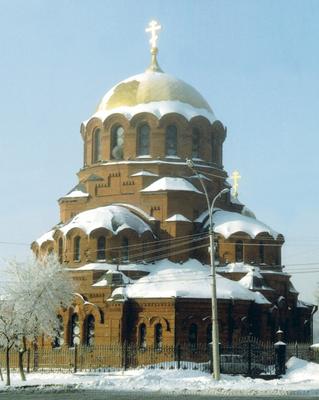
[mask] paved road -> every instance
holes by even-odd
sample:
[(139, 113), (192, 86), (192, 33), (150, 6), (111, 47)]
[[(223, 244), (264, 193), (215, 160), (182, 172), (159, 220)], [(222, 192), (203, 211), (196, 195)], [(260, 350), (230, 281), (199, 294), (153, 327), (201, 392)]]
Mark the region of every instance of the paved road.
[[(179, 400), (226, 400), (224, 399), (233, 400), (246, 400), (247, 396), (242, 397), (220, 396), (214, 396), (190, 394), (168, 394), (152, 393), (130, 392), (123, 392), (83, 391), (47, 393), (38, 393), (28, 390), (19, 392), (15, 391), (10, 393), (0, 393), (0, 399), (3, 400), (77, 400), (146, 400), (172, 400), (170, 399)], [(294, 396), (284, 397), (280, 396), (262, 397), (252, 396), (257, 400), (276, 400), (280, 399), (285, 400), (311, 400), (318, 399), (318, 396), (314, 397)]]

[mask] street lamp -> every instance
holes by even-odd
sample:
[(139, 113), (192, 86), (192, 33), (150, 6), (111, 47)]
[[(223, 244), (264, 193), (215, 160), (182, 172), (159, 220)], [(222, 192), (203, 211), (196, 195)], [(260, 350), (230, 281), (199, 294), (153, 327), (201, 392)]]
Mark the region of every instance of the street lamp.
[(211, 292), (212, 296), (211, 300), (212, 306), (212, 342), (213, 364), (213, 375), (215, 380), (220, 380), (220, 366), (219, 343), (218, 315), (217, 305), (216, 286), (215, 254), (214, 243), (214, 234), (213, 211), (216, 201), (224, 194), (230, 191), (228, 188), (221, 190), (213, 199), (211, 205), (206, 186), (202, 178), (198, 173), (192, 160), (186, 159), (187, 165), (195, 174), (199, 180), (204, 191), (206, 199), (209, 216), (209, 230), (210, 252), (211, 276)]

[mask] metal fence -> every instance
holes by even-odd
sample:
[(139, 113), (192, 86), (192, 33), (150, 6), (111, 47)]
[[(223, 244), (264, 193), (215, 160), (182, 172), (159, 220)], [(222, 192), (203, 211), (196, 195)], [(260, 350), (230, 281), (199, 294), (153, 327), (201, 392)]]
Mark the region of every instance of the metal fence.
[[(64, 347), (58, 348), (41, 348), (37, 349), (31, 348), (24, 354), (24, 367), (27, 372), (36, 371), (108, 371), (118, 369), (140, 368), (163, 369), (191, 369), (211, 372), (211, 348), (205, 344), (196, 345), (184, 344), (173, 346), (167, 346), (163, 345), (159, 347), (152, 346), (140, 347), (135, 344), (124, 344), (122, 345), (111, 345), (77, 346), (73, 348)], [(220, 365), (222, 373), (235, 374), (241, 374), (253, 377), (268, 377), (276, 375), (276, 352), (274, 344), (262, 342), (257, 339), (250, 337), (241, 339), (243, 340), (230, 346), (220, 346)], [(318, 354), (310, 350), (310, 344), (288, 344), (286, 350), (286, 357), (296, 356), (308, 360), (319, 362)], [(18, 352), (12, 350), (10, 356), (11, 368), (18, 368)], [(0, 368), (5, 367), (5, 352), (0, 352)]]

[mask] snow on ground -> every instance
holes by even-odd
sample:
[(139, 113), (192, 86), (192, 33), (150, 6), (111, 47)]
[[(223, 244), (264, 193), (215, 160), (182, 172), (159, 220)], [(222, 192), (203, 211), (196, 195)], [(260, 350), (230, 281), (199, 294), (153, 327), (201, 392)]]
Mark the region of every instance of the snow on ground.
[[(56, 390), (56, 386), (78, 389), (133, 391), (152, 391), (206, 394), (241, 395), (288, 395), (304, 394), (315, 396), (319, 395), (319, 365), (293, 357), (287, 362), (287, 374), (281, 379), (267, 380), (247, 378), (241, 376), (221, 375), (221, 380), (217, 382), (207, 373), (193, 370), (170, 370), (138, 369), (126, 371), (118, 371), (99, 373), (32, 373), (27, 375), (27, 382), (21, 382), (17, 373), (12, 374), (12, 386), (16, 388), (23, 386), (49, 385), (56, 385), (55, 388), (51, 386), (46, 389)], [(0, 382), (0, 391), (7, 390), (3, 382)]]

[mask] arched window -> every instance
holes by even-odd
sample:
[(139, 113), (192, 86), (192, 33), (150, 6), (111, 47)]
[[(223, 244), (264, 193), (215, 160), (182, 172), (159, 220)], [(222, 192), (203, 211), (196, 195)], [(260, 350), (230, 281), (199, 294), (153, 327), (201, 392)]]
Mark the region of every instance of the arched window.
[(188, 334), (188, 338), (189, 344), (192, 350), (196, 350), (197, 348), (198, 329), (197, 325), (193, 323), (192, 323), (189, 328)]
[(97, 259), (100, 260), (105, 260), (106, 258), (106, 240), (104, 236), (99, 236), (97, 240)]
[(162, 349), (162, 339), (163, 341), (162, 332), (162, 325), (159, 323), (155, 325), (154, 337), (154, 341), (155, 349), (160, 350)]
[(145, 349), (146, 347), (146, 326), (143, 322), (139, 327), (139, 336), (138, 340), (139, 346), (141, 349)]
[(53, 342), (53, 346), (54, 348), (58, 348), (62, 346), (64, 343), (64, 328), (63, 319), (61, 315), (59, 315), (58, 314), (57, 319), (56, 335), (54, 338)]
[(80, 344), (80, 332), (79, 319), (77, 314), (72, 314), (70, 321), (70, 330), (69, 345), (70, 347), (74, 347), (76, 345)]
[(58, 254), (59, 262), (62, 263), (63, 259), (63, 239), (61, 238), (59, 238), (58, 243)]
[(98, 128), (94, 130), (93, 135), (93, 147), (92, 145), (93, 151), (93, 163), (95, 163), (101, 161), (102, 157), (101, 150), (101, 129)]
[(200, 133), (199, 129), (195, 128), (193, 128), (192, 133), (192, 158), (199, 158), (200, 156)]
[(169, 156), (176, 156), (177, 154), (177, 129), (175, 125), (169, 125), (166, 130), (166, 155)]
[(129, 261), (129, 242), (127, 237), (124, 237), (122, 240), (122, 261), (126, 262)]
[(138, 129), (137, 144), (137, 155), (140, 156), (149, 155), (150, 135), (150, 129), (148, 125), (144, 124)]
[(265, 242), (261, 241), (259, 243), (259, 254), (260, 262), (263, 263), (265, 262), (265, 253), (264, 249), (265, 251), (264, 243)]
[(243, 241), (241, 240), (237, 240), (235, 246), (235, 261), (238, 262), (242, 262), (243, 260)]
[(84, 338), (85, 344), (86, 346), (90, 346), (94, 345), (95, 327), (95, 320), (93, 315), (88, 315), (85, 320), (84, 327)]
[(111, 138), (111, 158), (114, 159), (119, 160), (123, 159), (124, 149), (124, 128), (121, 126), (116, 126), (112, 129)]
[(81, 255), (80, 257), (80, 252), (81, 238), (78, 236), (77, 235), (74, 239), (73, 249), (74, 247), (73, 260), (76, 261), (80, 261)]

